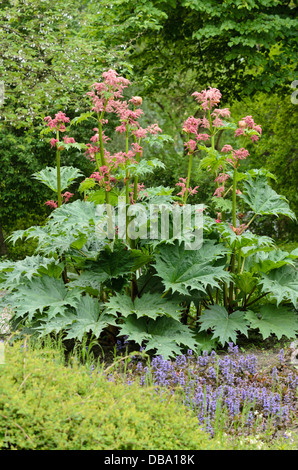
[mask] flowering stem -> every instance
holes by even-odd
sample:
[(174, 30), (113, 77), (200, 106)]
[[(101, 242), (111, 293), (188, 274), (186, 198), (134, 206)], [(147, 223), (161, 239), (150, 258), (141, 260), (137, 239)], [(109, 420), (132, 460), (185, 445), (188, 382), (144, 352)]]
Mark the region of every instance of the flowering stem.
[[(233, 227), (236, 227), (236, 208), (237, 210), (236, 203), (236, 199), (237, 179), (237, 169), (238, 168), (234, 167), (233, 178), (233, 183), (232, 204), (232, 223)], [(231, 274), (235, 272), (235, 268), (236, 254), (234, 249), (231, 256), (230, 270)], [(233, 299), (233, 290), (234, 286), (233, 282), (230, 283), (229, 292), (229, 301), (231, 302)]]
[[(208, 109), (208, 115), (210, 127), (211, 143), (212, 150), (215, 150), (215, 135), (212, 124), (212, 120), (211, 116), (210, 109)], [(211, 108), (211, 105), (210, 106)]]
[(189, 160), (188, 173), (186, 185), (184, 197), (184, 202), (185, 204), (188, 196), (188, 190), (190, 182), (190, 178), (191, 174), (192, 164), (193, 155), (191, 152), (189, 155)]
[[(62, 203), (61, 188), (61, 168), (60, 151), (61, 150), (57, 149), (56, 153), (56, 157), (57, 177), (57, 207), (61, 207)], [(66, 283), (67, 281), (67, 268), (66, 263), (65, 265), (62, 274), (63, 282)], [(65, 263), (65, 256), (65, 255), (63, 254), (59, 260)], [(56, 134), (56, 138), (59, 143), (59, 131), (57, 128)]]
[[(137, 200), (137, 195), (138, 181), (138, 177), (139, 176), (135, 175), (134, 180), (133, 198), (134, 202), (138, 201)], [(140, 155), (137, 151), (136, 158), (136, 160), (139, 164)], [(134, 134), (134, 139), (135, 143), (137, 143), (137, 139), (135, 135)], [(135, 112), (136, 107), (134, 105), (133, 111)], [(140, 146), (141, 139), (139, 140), (139, 144)], [(128, 140), (127, 138), (127, 142), (128, 144)]]
[[(131, 242), (128, 236), (128, 232), (127, 232), (129, 220), (128, 213), (128, 208), (130, 204), (129, 189), (129, 180), (130, 182), (128, 170), (126, 168), (125, 188), (127, 190), (125, 191), (126, 197), (126, 235), (129, 245), (131, 245)], [(128, 154), (129, 144), (129, 125), (127, 122), (126, 127), (126, 132), (125, 147), (126, 155)]]
[(257, 214), (254, 214), (254, 215), (251, 219), (246, 226), (246, 230), (248, 228), (251, 223), (252, 223), (255, 218), (256, 218)]
[[(133, 198), (135, 203), (137, 201), (138, 193), (137, 195), (138, 181), (138, 176), (135, 176), (134, 181), (134, 193)], [(137, 155), (138, 157), (138, 154)], [(138, 162), (138, 159), (137, 160)]]
[[(99, 117), (99, 113), (97, 114), (98, 122), (99, 137), (100, 147), (101, 165), (105, 167), (106, 163), (104, 155), (103, 136), (102, 135), (102, 121), (104, 113), (104, 109)], [(97, 160), (98, 169), (99, 169), (99, 165)]]
[[(102, 133), (102, 124), (101, 124), (105, 109), (104, 109), (101, 114), (102, 115), (97, 114), (98, 124), (98, 130), (100, 149), (100, 154), (101, 166), (105, 166), (107, 165), (106, 163), (104, 151)], [(105, 188), (106, 203), (110, 205), (110, 193)], [(96, 162), (98, 169), (99, 172), (100, 170), (100, 166), (98, 160), (95, 155)]]
[[(106, 163), (104, 153), (103, 137), (102, 124), (102, 120), (104, 115), (108, 100), (107, 99), (104, 109), (101, 114), (102, 115), (97, 114), (98, 122), (98, 132), (99, 136), (100, 148), (101, 166), (106, 166)], [(110, 193), (104, 186), (105, 194), (105, 198), (107, 210), (108, 220), (108, 233), (113, 233), (112, 220), (112, 216), (110, 204)], [(96, 161), (99, 172), (100, 170), (100, 166), (96, 154), (95, 155)]]
[[(62, 204), (61, 187), (61, 172), (60, 165), (61, 167), (60, 156), (60, 151), (61, 150), (57, 149), (56, 153), (56, 157), (57, 175), (57, 197), (58, 201), (57, 202), (59, 208)], [(59, 143), (59, 130), (57, 130), (56, 137)]]
[[(138, 193), (138, 177), (139, 176), (135, 175), (134, 180), (134, 193), (133, 198), (135, 203), (137, 201)], [(136, 156), (136, 160), (139, 164), (140, 158), (140, 154), (141, 153), (137, 152)], [(136, 137), (135, 139), (135, 143), (137, 141)], [(140, 145), (140, 141), (139, 139), (139, 143)]]
[(236, 202), (236, 198), (237, 180), (237, 169), (235, 166), (233, 174), (233, 184), (232, 203), (232, 221), (233, 227), (237, 228), (236, 227), (236, 208), (237, 210)]

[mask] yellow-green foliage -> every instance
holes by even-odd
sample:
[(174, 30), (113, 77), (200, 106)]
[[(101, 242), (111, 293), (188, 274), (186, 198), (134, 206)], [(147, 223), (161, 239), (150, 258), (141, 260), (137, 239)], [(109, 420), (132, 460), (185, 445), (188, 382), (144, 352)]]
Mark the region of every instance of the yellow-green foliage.
[(23, 348), (18, 344), (5, 347), (5, 364), (0, 365), (0, 449), (81, 450), (79, 449), (112, 450), (123, 450), (128, 449), (152, 450), (179, 449), (183, 450), (208, 449), (212, 448), (212, 440), (198, 428), (197, 421), (185, 408), (178, 405), (169, 394), (162, 402), (153, 390), (140, 388), (135, 385), (122, 385), (107, 381), (101, 374), (95, 373), (91, 376), (87, 369), (74, 362), (71, 366), (64, 366), (60, 353), (50, 350), (35, 350)]

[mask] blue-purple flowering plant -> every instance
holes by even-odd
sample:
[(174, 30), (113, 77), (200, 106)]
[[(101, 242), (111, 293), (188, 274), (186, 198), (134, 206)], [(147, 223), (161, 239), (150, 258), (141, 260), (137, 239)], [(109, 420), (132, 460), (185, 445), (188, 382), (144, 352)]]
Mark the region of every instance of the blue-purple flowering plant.
[[(259, 433), (269, 439), (284, 435), (286, 431), (295, 425), (298, 411), (297, 402), (298, 372), (295, 368), (286, 366), (285, 362), (284, 351), (280, 351), (279, 358), (272, 367), (260, 368), (256, 354), (241, 354), (235, 344), (229, 343), (226, 355), (217, 355), (213, 349), (210, 353), (205, 352), (199, 356), (190, 351), (183, 355), (179, 355), (173, 360), (168, 360), (161, 356), (155, 356), (149, 363), (137, 356), (133, 357), (129, 366), (131, 371), (129, 378), (131, 384), (132, 377), (142, 386), (155, 387), (157, 395), (161, 400), (166, 399), (168, 391), (195, 413), (198, 419), (198, 426), (207, 431), (213, 436), (224, 432), (230, 435), (241, 436), (251, 436)], [(126, 375), (120, 372), (118, 378), (113, 374), (113, 380), (121, 380), (126, 381)]]

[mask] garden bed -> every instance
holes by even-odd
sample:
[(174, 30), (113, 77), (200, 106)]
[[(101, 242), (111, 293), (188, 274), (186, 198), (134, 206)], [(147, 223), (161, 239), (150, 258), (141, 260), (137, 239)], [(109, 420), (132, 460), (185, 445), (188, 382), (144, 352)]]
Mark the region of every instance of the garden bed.
[[(76, 359), (90, 370), (91, 376), (99, 372), (104, 374), (108, 381), (124, 384), (128, 388), (133, 382), (143, 387), (154, 386), (157, 400), (163, 397), (165, 391), (174, 395), (183, 405), (191, 409), (199, 419), (199, 428), (218, 438), (224, 436), (229, 440), (232, 447), (236, 436), (246, 441), (251, 438), (253, 445), (260, 449), (285, 440), (291, 445), (298, 440), (297, 400), (298, 368), (294, 360), (293, 352), (297, 344), (291, 343), (286, 339), (278, 340), (272, 337), (263, 342), (260, 335), (256, 334), (250, 340), (243, 336), (239, 336), (239, 345), (226, 347), (210, 353), (204, 352), (198, 357), (191, 352), (166, 361), (160, 356), (153, 356), (143, 355), (133, 344), (118, 340), (117, 346), (99, 346), (95, 343), (89, 347), (90, 343), (78, 344), (74, 341), (66, 341), (63, 346), (67, 365)], [(247, 408), (240, 396), (254, 392), (256, 404), (251, 404), (251, 409)], [(223, 394), (223, 401), (214, 402), (214, 409), (210, 409), (212, 401), (221, 390)], [(225, 423), (217, 422), (216, 409), (221, 407)], [(215, 382), (214, 368), (218, 367), (218, 382)], [(238, 411), (234, 413), (233, 406), (238, 406)], [(252, 421), (251, 428), (244, 423)], [(47, 338), (42, 347), (47, 348)], [(8, 318), (5, 312), (2, 318)], [(210, 403), (209, 409), (204, 403)], [(2, 336), (7, 339), (9, 335)], [(62, 343), (56, 347), (61, 348)]]

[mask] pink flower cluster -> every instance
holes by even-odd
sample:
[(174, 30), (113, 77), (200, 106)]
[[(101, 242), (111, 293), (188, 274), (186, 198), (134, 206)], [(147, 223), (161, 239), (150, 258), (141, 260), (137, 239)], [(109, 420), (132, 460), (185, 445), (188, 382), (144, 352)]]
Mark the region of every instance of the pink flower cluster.
[[(64, 112), (60, 112), (56, 114), (54, 119), (53, 119), (49, 116), (45, 116), (44, 120), (50, 128), (54, 131), (65, 132), (66, 130), (65, 123), (69, 123), (70, 122), (70, 118), (66, 116)], [(57, 150), (63, 150), (64, 147), (60, 145), (56, 146), (59, 144), (59, 139), (55, 138), (50, 139), (51, 148), (56, 147), (57, 147)], [(63, 138), (65, 144), (74, 143), (75, 143), (75, 139), (66, 135)]]
[(56, 147), (56, 144), (60, 141), (57, 139), (53, 138), (50, 140), (51, 148)]
[(93, 104), (92, 110), (98, 113), (102, 113), (103, 111), (110, 112), (116, 112), (123, 104), (118, 100), (123, 97), (123, 90), (132, 83), (128, 80), (123, 77), (120, 77), (118, 73), (114, 70), (110, 70), (102, 74), (103, 82), (97, 82), (92, 85), (93, 90), (86, 94), (91, 97)]
[(116, 183), (116, 178), (112, 176), (108, 167), (107, 166), (103, 166), (99, 168), (99, 171), (93, 172), (90, 177), (94, 179), (98, 182), (100, 186), (105, 187), (105, 191), (109, 191), (112, 189), (112, 185)]
[(70, 122), (70, 118), (65, 115), (65, 113), (61, 112), (60, 112), (56, 114), (54, 119), (53, 119), (49, 116), (45, 117), (44, 120), (47, 124), (52, 130), (57, 130), (61, 132), (65, 132), (66, 129), (64, 124)]
[(75, 143), (75, 139), (71, 137), (68, 137), (67, 135), (63, 137), (64, 142), (67, 144), (71, 143)]
[(222, 95), (221, 94), (219, 90), (215, 88), (209, 87), (208, 91), (206, 89), (199, 93), (200, 92), (195, 92), (191, 95), (195, 97), (195, 98), (197, 102), (201, 105), (202, 109), (206, 110), (210, 110), (215, 106), (217, 106), (220, 101)]
[[(230, 111), (228, 108), (224, 108), (222, 109), (214, 109), (214, 110), (211, 114), (211, 116), (215, 118), (212, 122), (212, 126), (215, 128), (218, 128), (223, 126), (224, 124), (221, 118), (219, 117), (230, 117)], [(208, 124), (208, 129), (209, 127), (209, 122)]]
[[(221, 94), (218, 89), (209, 87), (208, 91), (204, 89), (201, 93), (195, 92), (192, 94), (205, 112), (205, 114), (208, 110), (209, 115), (207, 118), (206, 114), (201, 118), (196, 118), (193, 116), (188, 117), (183, 124), (183, 131), (189, 136), (194, 135), (197, 141), (206, 141), (210, 139), (209, 133), (199, 132), (199, 127), (205, 129), (210, 130), (210, 126), (213, 129), (221, 127), (224, 125), (222, 118), (227, 118), (231, 116), (229, 108), (215, 108), (221, 100)], [(190, 139), (184, 144), (189, 153), (193, 153), (196, 147), (194, 139)]]
[(222, 153), (228, 153), (233, 151), (233, 147), (231, 145), (227, 144), (223, 146), (221, 150)]
[[(66, 192), (61, 194), (62, 199), (62, 203), (64, 204), (68, 202), (71, 197), (75, 195), (74, 194), (69, 192)], [(47, 201), (46, 200), (45, 205), (46, 205), (54, 209), (58, 207), (58, 205), (57, 201), (51, 200)]]
[(213, 192), (213, 196), (215, 196), (219, 198), (220, 197), (222, 197), (225, 191), (225, 189), (224, 185), (217, 187), (214, 193)]
[(199, 186), (196, 186), (196, 187), (192, 189), (191, 187), (186, 188), (187, 178), (179, 178), (179, 182), (175, 185), (181, 187), (181, 191), (176, 195), (179, 196), (184, 197), (184, 196), (186, 192), (190, 195), (198, 194), (197, 193), (197, 188), (199, 188)]
[[(141, 199), (144, 197), (148, 197), (148, 194), (145, 189), (145, 185), (140, 183), (138, 183), (137, 186), (137, 199)], [(136, 201), (134, 201), (134, 191), (130, 192), (130, 200), (131, 204), (135, 204)], [(135, 186), (131, 185), (132, 188)]]
[(188, 151), (189, 153), (193, 153), (195, 151), (197, 144), (197, 142), (192, 139), (188, 140), (190, 141), (184, 143), (184, 145)]
[[(63, 137), (64, 143), (68, 144), (71, 143), (75, 143), (75, 139), (66, 135), (66, 136)], [(51, 148), (56, 147), (56, 145), (59, 141), (60, 140), (54, 138), (50, 140)], [(58, 150), (62, 150), (63, 148), (63, 146), (58, 146)]]
[[(92, 175), (105, 190), (109, 191), (116, 180), (113, 175), (118, 167), (124, 168), (128, 163), (136, 163), (136, 156), (142, 157), (143, 153), (143, 148), (140, 141), (149, 134), (156, 134), (162, 131), (157, 124), (153, 124), (143, 129), (138, 122), (139, 118), (143, 115), (143, 111), (140, 107), (142, 103), (142, 98), (138, 96), (134, 96), (128, 101), (124, 100), (123, 93), (124, 88), (130, 85), (130, 81), (120, 76), (114, 70), (110, 70), (102, 74), (103, 82), (92, 84), (92, 90), (86, 94), (92, 99), (93, 106), (91, 110), (101, 114), (99, 117), (101, 124), (105, 124), (109, 121), (104, 118), (104, 113), (115, 113), (118, 117), (120, 121), (120, 125), (116, 127), (115, 131), (124, 134), (133, 135), (137, 141), (131, 144), (131, 148), (126, 153), (120, 152), (111, 155), (105, 148), (101, 148), (99, 143), (99, 128), (94, 128), (95, 134), (87, 145), (86, 156), (92, 161), (97, 161), (96, 154), (103, 152), (106, 165), (105, 171), (101, 171), (103, 167)], [(101, 129), (101, 134), (103, 139), (103, 143), (107, 143), (109, 139)], [(132, 104), (133, 109), (129, 109)]]
[(131, 144), (132, 149), (135, 154), (139, 154), (139, 156), (142, 156), (143, 152), (143, 147), (138, 144), (138, 143), (135, 142)]
[(251, 135), (250, 137), (253, 142), (255, 142), (259, 140), (259, 136), (262, 133), (262, 129), (260, 125), (255, 124), (254, 120), (253, 120), (252, 116), (245, 116), (240, 122), (239, 120), (238, 126), (240, 126), (236, 129), (235, 134), (236, 136), (245, 135), (246, 133), (246, 128), (247, 130), (251, 129), (257, 132), (258, 132), (259, 135), (256, 134)]
[[(87, 143), (89, 144), (86, 144), (87, 149), (85, 152), (86, 157), (91, 161), (95, 161), (95, 154), (100, 153), (100, 146), (94, 144), (99, 141), (99, 129), (97, 128), (92, 128), (95, 133), (90, 139), (91, 143), (93, 144)], [(104, 131), (102, 131), (102, 135), (103, 143), (107, 143), (111, 139), (107, 136), (105, 135)], [(104, 151), (105, 153), (105, 148)]]
[(230, 145), (224, 145), (221, 150), (222, 153), (226, 153), (226, 154), (230, 153), (231, 155), (226, 161), (232, 165), (232, 166), (236, 166), (237, 165), (239, 160), (243, 160), (247, 158), (249, 154), (248, 150), (244, 148), (236, 149), (236, 150)]
[(227, 181), (228, 178), (230, 178), (229, 174), (225, 173), (220, 173), (215, 179), (214, 181), (219, 183), (223, 183)]
[(201, 119), (190, 116), (183, 124), (183, 131), (188, 134), (194, 134), (198, 142), (199, 141), (206, 141), (210, 138), (209, 134), (205, 133), (199, 133), (198, 130), (199, 126), (205, 128), (209, 127), (209, 121), (204, 117)]
[[(110, 191), (115, 184), (116, 184), (117, 180), (113, 175), (116, 171), (119, 166), (122, 170), (129, 164), (133, 164), (137, 163), (135, 159), (137, 151), (140, 155), (142, 148), (137, 144), (134, 145), (134, 150), (130, 150), (126, 153), (121, 151), (114, 154), (110, 154), (106, 149), (104, 149), (105, 159), (107, 164), (105, 166), (101, 166), (98, 171), (93, 172), (90, 177), (95, 179), (101, 187), (104, 187), (106, 191)], [(90, 153), (89, 158), (92, 159), (91, 155)], [(90, 146), (89, 151), (91, 152), (91, 148)], [(94, 150), (93, 146), (92, 150)]]

